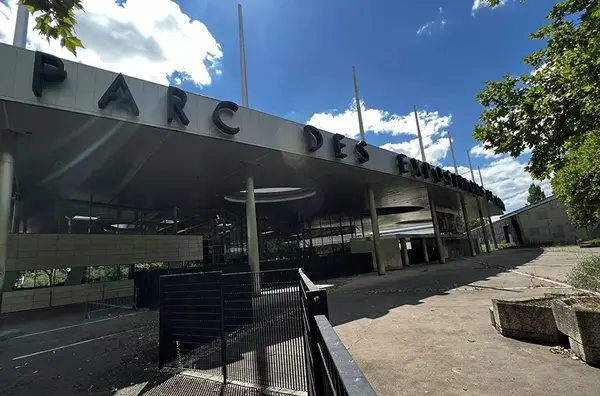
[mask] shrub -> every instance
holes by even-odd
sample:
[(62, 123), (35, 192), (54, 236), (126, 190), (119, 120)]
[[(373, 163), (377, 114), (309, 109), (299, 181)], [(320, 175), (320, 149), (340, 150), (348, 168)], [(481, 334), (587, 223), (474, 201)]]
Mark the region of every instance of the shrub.
[(592, 256), (585, 259), (578, 263), (570, 272), (567, 279), (568, 283), (575, 287), (582, 289), (598, 292), (600, 292), (600, 256)]

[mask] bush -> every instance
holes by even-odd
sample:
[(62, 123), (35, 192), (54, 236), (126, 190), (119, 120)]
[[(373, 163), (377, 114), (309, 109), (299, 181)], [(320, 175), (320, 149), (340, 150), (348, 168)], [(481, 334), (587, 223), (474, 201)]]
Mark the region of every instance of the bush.
[(593, 256), (583, 260), (576, 265), (570, 272), (567, 279), (568, 283), (577, 288), (598, 292), (600, 292), (600, 256)]

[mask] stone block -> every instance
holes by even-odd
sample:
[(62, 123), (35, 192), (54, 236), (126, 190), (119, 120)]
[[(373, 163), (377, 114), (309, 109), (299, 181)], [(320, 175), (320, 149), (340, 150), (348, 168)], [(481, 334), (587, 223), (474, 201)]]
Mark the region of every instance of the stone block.
[(535, 342), (544, 344), (557, 345), (561, 344), (561, 337), (555, 322), (552, 307), (552, 297), (503, 300), (494, 299), (492, 300), (494, 315), (495, 328), (504, 336), (517, 339)]
[(600, 365), (600, 297), (595, 296), (573, 297), (553, 300), (552, 304), (552, 308), (558, 330), (569, 338), (569, 343), (571, 348), (579, 358), (588, 363), (596, 366)]
[(490, 320), (493, 327), (497, 329), (497, 326), (495, 318), (494, 308), (491, 306), (490, 305), (489, 310)]

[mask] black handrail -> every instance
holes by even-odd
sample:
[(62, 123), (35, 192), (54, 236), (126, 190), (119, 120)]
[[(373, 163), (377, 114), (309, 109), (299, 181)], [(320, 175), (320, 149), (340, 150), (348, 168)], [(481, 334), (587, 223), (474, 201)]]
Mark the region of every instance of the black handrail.
[(327, 295), (325, 290), (318, 288), (300, 269), (300, 278), (303, 308), (304, 335), (306, 352), (305, 354), (309, 396), (335, 395), (344, 396), (376, 396), (375, 392), (362, 372), (355, 362), (330, 323), (328, 318)]

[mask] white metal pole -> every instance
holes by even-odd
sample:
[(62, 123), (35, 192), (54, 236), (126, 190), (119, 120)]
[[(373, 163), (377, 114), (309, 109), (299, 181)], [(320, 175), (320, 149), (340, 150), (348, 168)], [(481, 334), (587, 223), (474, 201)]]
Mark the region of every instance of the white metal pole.
[(29, 12), (26, 6), (22, 4), (19, 4), (17, 12), (17, 18), (15, 26), (14, 36), (13, 41), (13, 45), (18, 47), (25, 48), (27, 43), (27, 32), (28, 28)]
[(355, 94), (355, 100), (357, 108), (357, 113), (359, 122), (359, 126), (360, 136), (361, 140), (366, 142), (366, 140), (363, 122), (362, 115), (362, 111), (360, 101), (358, 85), (357, 80), (355, 67), (353, 65), (352, 69), (353, 73), (353, 78)]
[(420, 122), (418, 114), (416, 105), (414, 105), (414, 112), (417, 129), (418, 134), (418, 138), (421, 152), (421, 157), (423, 162), (426, 162), (426, 158), (422, 137), (420, 126)]
[[(438, 246), (439, 261), (442, 265), (446, 262), (445, 253), (445, 247), (442, 240), (437, 217), (437, 212), (435, 203), (429, 190), (427, 191), (428, 199), (434, 232), (437, 248)], [(426, 158), (422, 136), (420, 126), (420, 121), (419, 119), (416, 104), (414, 107), (414, 112), (418, 135), (418, 138), (421, 151), (421, 157), (423, 162), (426, 162)]]
[[(374, 252), (375, 265), (379, 275), (385, 275), (386, 270), (384, 262), (381, 258), (380, 245), (380, 236), (378, 222), (378, 218), (373, 188), (368, 184), (366, 186), (367, 197), (369, 205), (370, 214), (370, 218), (372, 226), (373, 254)], [(356, 100), (358, 118), (361, 140), (366, 142), (364, 127), (362, 116), (358, 86), (355, 68), (353, 65), (353, 78), (355, 93), (355, 102)]]
[[(467, 237), (470, 250), (472, 257), (476, 256), (475, 246), (473, 241), (472, 234), (470, 227), (467, 209), (464, 196), (462, 193), (458, 193), (464, 220)], [(448, 136), (452, 158), (455, 172), (456, 175), (460, 175), (458, 170), (452, 139), (450, 132), (448, 132)]]
[(242, 104), (244, 107), (248, 107), (247, 77), (246, 68), (245, 50), (244, 31), (243, 24), (242, 5), (238, 3), (238, 13), (239, 31), (240, 51), (241, 73), (242, 95)]
[[(481, 202), (478, 196), (476, 198), (481, 225), (481, 227), (482, 231), (485, 242), (487, 252), (490, 253), (491, 250), (486, 230), (485, 225), (481, 203)], [(471, 174), (472, 178), (472, 181), (475, 182), (475, 178), (469, 151), (467, 149), (467, 155)]]

